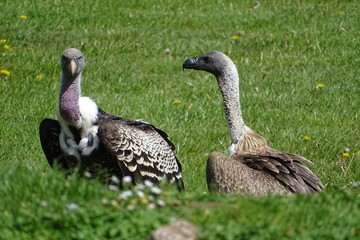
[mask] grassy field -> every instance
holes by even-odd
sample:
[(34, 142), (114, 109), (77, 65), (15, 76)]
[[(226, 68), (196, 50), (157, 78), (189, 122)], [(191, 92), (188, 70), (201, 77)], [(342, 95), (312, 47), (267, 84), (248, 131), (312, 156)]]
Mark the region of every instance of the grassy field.
[[(114, 1), (68, 1), (35, 1), (3, 0), (0, 12), (0, 97), (1, 118), (0, 131), (0, 239), (145, 239), (152, 230), (175, 219), (188, 219), (200, 228), (200, 239), (360, 239), (360, 204), (360, 109), (360, 12), (359, 1), (262, 1), (259, 8), (253, 9), (254, 1), (180, 1), (174, 0)], [(183, 169), (186, 194), (179, 195), (169, 189), (156, 198), (165, 201), (165, 206), (150, 210), (146, 200), (134, 197), (126, 201), (118, 200), (119, 191), (111, 191), (97, 182), (84, 179), (65, 179), (62, 174), (49, 168), (40, 146), (38, 135), (38, 127), (41, 120), (47, 117), (55, 118), (60, 84), (60, 55), (68, 47), (78, 47), (85, 55), (86, 65), (83, 77), (83, 95), (89, 96), (104, 110), (115, 115), (148, 121), (167, 132), (176, 146)], [(214, 151), (226, 152), (230, 139), (225, 120), (219, 91), (214, 78), (208, 73), (181, 70), (184, 59), (213, 50), (219, 50), (229, 55), (237, 64), (241, 81), (241, 103), (246, 124), (267, 138), (271, 146), (278, 149), (303, 155), (315, 163), (310, 168), (321, 177), (326, 189), (323, 193), (312, 196), (254, 198), (247, 196), (207, 194), (205, 178), (205, 165), (208, 154)]]

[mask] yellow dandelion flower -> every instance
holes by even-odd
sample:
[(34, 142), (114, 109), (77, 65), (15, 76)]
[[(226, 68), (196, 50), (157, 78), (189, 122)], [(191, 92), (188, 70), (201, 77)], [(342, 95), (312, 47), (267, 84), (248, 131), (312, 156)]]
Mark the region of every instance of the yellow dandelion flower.
[(239, 36), (232, 36), (231, 39), (234, 40), (238, 40), (242, 38)]
[(308, 141), (312, 139), (310, 137), (305, 135), (303, 138), (304, 138), (304, 140)]
[(346, 13), (343, 11), (338, 11), (337, 10), (336, 15), (344, 15)]
[(206, 99), (209, 100), (211, 99), (211, 96), (208, 94), (206, 94)]
[(6, 39), (0, 39), (0, 43), (2, 44), (6, 43)]
[(206, 216), (210, 216), (211, 215), (211, 211), (209, 209), (205, 209), (204, 214)]
[(317, 83), (317, 88), (322, 88), (326, 85), (320, 83), (318, 85)]
[(0, 70), (1, 73), (8, 76), (10, 75), (10, 72), (8, 70), (2, 69), (4, 70)]
[(343, 155), (341, 156), (345, 157), (349, 157), (351, 155), (349, 153), (345, 152), (341, 154)]
[(180, 100), (176, 100), (171, 103), (174, 105), (176, 105), (181, 103), (181, 101)]
[(41, 75), (37, 75), (36, 78), (38, 80), (42, 80), (43, 78), (43, 76)]
[(5, 43), (4, 48), (8, 50), (9, 48), (10, 50), (10, 46), (6, 44)]
[(23, 19), (27, 19), (27, 16), (25, 15), (21, 15), (20, 18)]

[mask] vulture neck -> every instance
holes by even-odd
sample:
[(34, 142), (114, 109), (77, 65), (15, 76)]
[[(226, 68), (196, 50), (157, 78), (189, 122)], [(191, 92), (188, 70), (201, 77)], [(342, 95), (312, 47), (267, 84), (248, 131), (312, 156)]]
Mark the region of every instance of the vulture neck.
[(243, 134), (245, 130), (245, 125), (243, 120), (242, 115), (240, 104), (240, 96), (239, 81), (238, 72), (235, 65), (231, 62), (229, 62), (221, 73), (216, 76), (223, 100), (224, 108), (225, 113), (232, 140), (232, 144), (237, 144), (240, 138)]
[(81, 89), (80, 85), (81, 81), (81, 74), (73, 78), (69, 78), (63, 74), (62, 77), (61, 91), (60, 92), (59, 107), (60, 113), (63, 118), (70, 123), (75, 124), (79, 121), (81, 120), (81, 115), (79, 105), (79, 101), (81, 93)]

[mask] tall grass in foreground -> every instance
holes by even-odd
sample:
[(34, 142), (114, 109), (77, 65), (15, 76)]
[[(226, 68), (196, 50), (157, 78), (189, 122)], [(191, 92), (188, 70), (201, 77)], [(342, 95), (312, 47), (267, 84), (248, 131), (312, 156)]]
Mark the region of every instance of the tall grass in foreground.
[[(355, 239), (359, 238), (359, 197), (360, 159), (359, 96), (360, 22), (358, 1), (261, 1), (260, 8), (252, 9), (253, 1), (110, 1), (10, 1), (4, 0), (0, 12), (0, 94), (1, 98), (0, 151), (0, 238), (39, 239), (102, 239), (106, 238), (143, 239), (155, 228), (175, 218), (189, 219), (200, 227), (202, 239)], [(114, 207), (110, 201), (117, 198), (119, 193), (110, 191), (98, 182), (66, 178), (48, 168), (38, 140), (38, 125), (44, 117), (54, 118), (58, 99), (60, 71), (59, 60), (61, 54), (67, 47), (77, 47), (84, 53), (86, 64), (83, 79), (83, 94), (92, 98), (105, 111), (119, 116), (149, 121), (169, 134), (179, 153), (179, 159), (183, 166), (186, 195), (169, 194), (167, 205), (154, 211), (145, 207), (129, 212), (120, 201)], [(213, 151), (225, 152), (230, 142), (216, 81), (208, 74), (192, 71), (183, 72), (181, 68), (183, 60), (211, 50), (222, 50), (237, 63), (241, 80), (241, 102), (245, 120), (250, 127), (267, 138), (274, 148), (303, 155), (315, 163), (310, 168), (321, 177), (326, 186), (326, 191), (316, 196), (274, 197), (260, 199), (244, 196), (206, 195), (205, 171), (206, 157)], [(80, 207), (73, 212), (66, 206), (74, 202)], [(103, 198), (108, 199), (110, 203), (104, 204)]]

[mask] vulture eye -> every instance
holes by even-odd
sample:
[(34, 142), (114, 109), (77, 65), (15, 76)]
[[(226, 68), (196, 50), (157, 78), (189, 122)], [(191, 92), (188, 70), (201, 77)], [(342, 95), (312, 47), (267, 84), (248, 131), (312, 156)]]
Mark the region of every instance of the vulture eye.
[(209, 57), (204, 57), (203, 59), (205, 63), (209, 63), (211, 60), (211, 58)]

